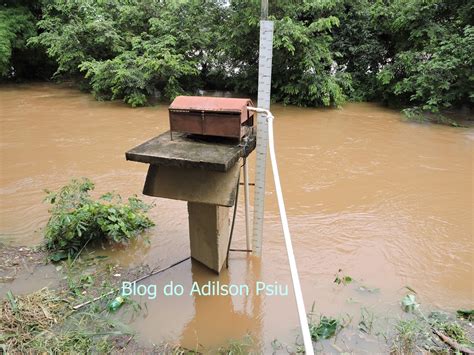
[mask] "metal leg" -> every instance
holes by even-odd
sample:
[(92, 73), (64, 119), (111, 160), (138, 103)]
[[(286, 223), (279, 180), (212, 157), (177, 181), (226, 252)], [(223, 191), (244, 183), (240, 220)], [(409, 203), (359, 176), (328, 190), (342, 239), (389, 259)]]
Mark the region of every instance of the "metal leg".
[(249, 213), (250, 215), (249, 196), (249, 188), (247, 158), (244, 158), (243, 170), (244, 176), (244, 185), (245, 207), (245, 212), (246, 234), (246, 244), (247, 250), (251, 250), (252, 249), (251, 238), (251, 231)]

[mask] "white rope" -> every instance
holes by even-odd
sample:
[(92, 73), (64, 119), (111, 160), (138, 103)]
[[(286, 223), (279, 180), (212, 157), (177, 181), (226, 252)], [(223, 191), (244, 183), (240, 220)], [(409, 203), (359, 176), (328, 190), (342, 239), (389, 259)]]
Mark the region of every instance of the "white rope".
[(249, 110), (252, 110), (266, 115), (268, 123), (269, 145), (270, 155), (275, 185), (281, 220), (290, 268), (292, 280), (297, 306), (300, 324), (303, 335), (303, 338), (306, 355), (313, 355), (314, 351), (308, 324), (300, 282), (290, 234), (280, 181), (274, 145), (273, 124), (274, 117), (270, 111), (257, 108), (248, 107)]

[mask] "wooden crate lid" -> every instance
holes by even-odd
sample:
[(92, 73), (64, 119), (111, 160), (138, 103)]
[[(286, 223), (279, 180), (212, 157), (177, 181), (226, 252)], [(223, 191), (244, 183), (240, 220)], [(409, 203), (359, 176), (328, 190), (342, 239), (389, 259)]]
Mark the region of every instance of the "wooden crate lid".
[(221, 113), (229, 113), (240, 114), (242, 118), (242, 122), (246, 121), (249, 116), (247, 110), (247, 106), (254, 106), (251, 100), (247, 98), (227, 98), (217, 97), (195, 96), (177, 96), (169, 107), (169, 111), (184, 111), (199, 112), (206, 113), (204, 112)]

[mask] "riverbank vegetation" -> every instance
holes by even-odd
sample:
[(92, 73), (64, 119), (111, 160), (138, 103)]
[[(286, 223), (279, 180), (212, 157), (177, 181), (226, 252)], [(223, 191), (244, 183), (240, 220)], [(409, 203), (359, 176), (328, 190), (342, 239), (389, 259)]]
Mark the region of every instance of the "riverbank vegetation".
[[(136, 332), (125, 324), (134, 317), (146, 314), (146, 307), (130, 298), (124, 296), (124, 301), (119, 309), (114, 309), (109, 306), (120, 293), (120, 286), (123, 281), (133, 279), (154, 272), (146, 265), (141, 265), (131, 268), (124, 268), (109, 262), (107, 258), (95, 255), (94, 251), (83, 252), (76, 261), (66, 260), (55, 263), (57, 273), (56, 277), (61, 280), (56, 288), (43, 287), (30, 293), (17, 293), (11, 290), (7, 291), (6, 296), (0, 299), (0, 352), (13, 353), (53, 354), (62, 353), (84, 353), (113, 354), (120, 353), (173, 354), (177, 355), (210, 353), (219, 354), (246, 354), (254, 345), (250, 336), (237, 340), (230, 340), (218, 348), (206, 349), (199, 345), (194, 349), (188, 349), (170, 342), (150, 345), (143, 345), (135, 340)], [(48, 260), (47, 254), (38, 249), (29, 253), (35, 254), (35, 259), (42, 259), (44, 263)], [(12, 257), (15, 253), (21, 260), (24, 248), (15, 249), (11, 247), (9, 251)], [(0, 258), (0, 271), (4, 265), (4, 260)], [(30, 270), (40, 274), (42, 270)], [(38, 266), (28, 265), (33, 269)]]
[[(120, 99), (132, 106), (146, 105), (157, 99), (169, 100), (180, 94), (193, 93), (198, 89), (220, 89), (255, 95), (257, 90), (259, 15), (259, 1), (234, 0), (229, 3), (217, 0), (157, 2), (153, 1), (131, 2), (127, 1), (99, 2), (60, 0), (44, 0), (36, 4), (20, 0), (7, 0), (0, 9), (0, 72), (3, 78), (11, 80), (38, 78), (73, 79), (97, 98), (105, 100)], [(408, 117), (419, 120), (426, 119), (446, 123), (444, 112), (460, 108), (469, 113), (473, 105), (472, 89), (474, 81), (472, 52), (474, 52), (473, 3), (467, 0), (393, 0), (389, 1), (365, 0), (340, 0), (291, 2), (270, 0), (270, 18), (275, 21), (272, 98), (278, 102), (304, 106), (339, 106), (347, 100), (381, 101), (404, 109)]]
[[(120, 286), (124, 280), (138, 279), (155, 271), (148, 265), (139, 265), (129, 268), (115, 264), (105, 257), (97, 255), (94, 251), (85, 251), (76, 261), (66, 260), (54, 264), (59, 282), (57, 286), (49, 288), (44, 287), (29, 293), (18, 292), (12, 287), (0, 301), (0, 348), (5, 348), (7, 352), (46, 353), (103, 353), (232, 354), (260, 353), (261, 339), (255, 339), (251, 333), (241, 339), (231, 340), (221, 346), (210, 349), (197, 344), (195, 349), (187, 349), (177, 344), (164, 342), (156, 345), (142, 345), (136, 338), (136, 333), (127, 323), (135, 317), (145, 315), (147, 311), (146, 304), (124, 296), (124, 301), (120, 309), (110, 308), (111, 303), (120, 295)], [(435, 310), (425, 315), (413, 289), (407, 288), (407, 295), (400, 301), (401, 313), (388, 316), (373, 310), (373, 304), (367, 301), (360, 305), (360, 316), (346, 314), (322, 315), (316, 304), (308, 315), (308, 319), (315, 348), (319, 352), (351, 353), (365, 344), (373, 351), (379, 353), (406, 354), (420, 353), (435, 354), (472, 353), (474, 329), (472, 325), (473, 310), (461, 310), (454, 314)], [(25, 259), (21, 267), (30, 268), (30, 272), (40, 274), (43, 266), (31, 263), (30, 259), (47, 261), (47, 256), (44, 252), (23, 248), (9, 247), (9, 254), (12, 259)], [(275, 338), (271, 343), (274, 353), (305, 353), (300, 339), (296, 338), (294, 343), (284, 343)], [(338, 287), (355, 287), (362, 290), (359, 281), (355, 280), (349, 284), (335, 283)], [(0, 259), (0, 270), (10, 265), (7, 259)]]
[(94, 185), (87, 177), (80, 180), (74, 179), (68, 184), (60, 188), (57, 192), (47, 191), (47, 196), (45, 200), (51, 204), (50, 217), (44, 231), (46, 248), (52, 253), (50, 257), (54, 261), (78, 255), (88, 244), (99, 242), (127, 243), (146, 229), (155, 224), (147, 217), (146, 212), (152, 207), (136, 197), (130, 197), (125, 204), (119, 195), (112, 193), (103, 194), (97, 201), (90, 196), (90, 191), (94, 189)]

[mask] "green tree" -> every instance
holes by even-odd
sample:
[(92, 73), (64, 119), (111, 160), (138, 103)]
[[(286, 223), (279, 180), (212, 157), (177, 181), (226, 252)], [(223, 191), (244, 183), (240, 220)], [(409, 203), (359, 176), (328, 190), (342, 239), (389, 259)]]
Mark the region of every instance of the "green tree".
[[(339, 25), (339, 19), (331, 14), (336, 2), (332, 1), (321, 2), (305, 1), (299, 4), (285, 1), (275, 1), (270, 4), (270, 18), (275, 21), (274, 45), (272, 79), (272, 99), (288, 104), (294, 104), (304, 106), (337, 106), (343, 104), (345, 97), (344, 92), (350, 89), (350, 75), (336, 70), (335, 57), (330, 48), (332, 40), (331, 30)], [(228, 74), (235, 89), (255, 94), (257, 90), (259, 22), (260, 10), (258, 1), (251, 1), (239, 0), (232, 1), (229, 10), (228, 20), (223, 30), (227, 32), (227, 40), (223, 45), (227, 57), (229, 70)]]
[(8, 76), (13, 74), (14, 69), (11, 62), (12, 55), (14, 50), (25, 48), (26, 39), (36, 34), (34, 18), (29, 10), (23, 7), (8, 8), (4, 7), (0, 9), (0, 74), (3, 76)]
[(193, 89), (199, 82), (201, 72), (208, 72), (213, 64), (213, 55), (216, 40), (220, 37), (219, 30), (221, 9), (216, 1), (191, 1), (161, 2), (151, 1), (131, 2), (127, 0), (116, 1), (80, 2), (69, 0), (54, 0), (45, 6), (43, 19), (37, 24), (44, 32), (30, 42), (45, 45), (48, 49), (48, 54), (57, 60), (59, 66), (56, 74), (77, 74), (85, 73), (85, 78), (89, 80), (92, 92), (98, 99), (121, 99), (133, 106), (144, 105), (150, 96), (161, 96), (167, 99), (172, 99), (177, 95)]
[(382, 68), (376, 75), (383, 88), (384, 98), (386, 102), (396, 102), (411, 108), (410, 112), (425, 112), (438, 113), (450, 108), (473, 103), (472, 89), (474, 82), (473, 64), (474, 40), (474, 30), (472, 26), (474, 9), (474, 2), (467, 0), (455, 0), (451, 1), (433, 0), (413, 0), (409, 1), (395, 0), (388, 6), (384, 7), (383, 11), (389, 14), (385, 31), (390, 34), (390, 45), (393, 49), (393, 54), (382, 64)]
[[(40, 7), (25, 0), (12, 0), (0, 10), (0, 69), (4, 77), (40, 71), (34, 68), (35, 55), (28, 51), (46, 52), (57, 64), (56, 76), (70, 77), (85, 83), (87, 88), (99, 99), (121, 99), (132, 106), (145, 105), (152, 99), (171, 99), (182, 93), (192, 93), (199, 89), (226, 89), (252, 95), (257, 93), (260, 0), (178, 0), (174, 1), (86, 0), (43, 0)], [(437, 114), (451, 108), (472, 105), (474, 33), (473, 24), (474, 3), (469, 0), (306, 0), (295, 2), (276, 0), (270, 2), (269, 16), (275, 23), (272, 83), (272, 97), (274, 101), (304, 106), (339, 106), (348, 98), (354, 100), (381, 100), (388, 104), (404, 107), (413, 115), (429, 112)]]
[(390, 42), (386, 38), (380, 28), (381, 23), (378, 17), (379, 4), (371, 0), (346, 0), (338, 3), (336, 10), (337, 17), (339, 18), (340, 25), (333, 30), (333, 42), (331, 48), (338, 64), (338, 70), (350, 74), (352, 79), (352, 90), (346, 91), (350, 98), (354, 100), (376, 100), (380, 95), (380, 85), (377, 79), (377, 73), (379, 72), (381, 64), (385, 63), (390, 54)]
[(36, 21), (41, 11), (41, 7), (36, 2), (22, 1), (5, 1), (0, 4), (0, 78), (7, 79), (34, 79), (38, 78), (45, 79), (49, 78), (54, 67), (54, 63), (48, 59), (42, 47), (32, 48), (26, 44), (29, 38), (37, 35)]
[(273, 83), (275, 99), (286, 104), (294, 104), (302, 106), (340, 106), (345, 100), (345, 93), (351, 90), (351, 77), (347, 73), (337, 70), (336, 54), (331, 50), (332, 36), (332, 31), (340, 25), (339, 17), (333, 15), (336, 3), (335, 1), (318, 2), (307, 1), (297, 6), (287, 2), (282, 2), (283, 6), (275, 12), (280, 19), (276, 21), (276, 26), (274, 46), (275, 51), (274, 58)]

